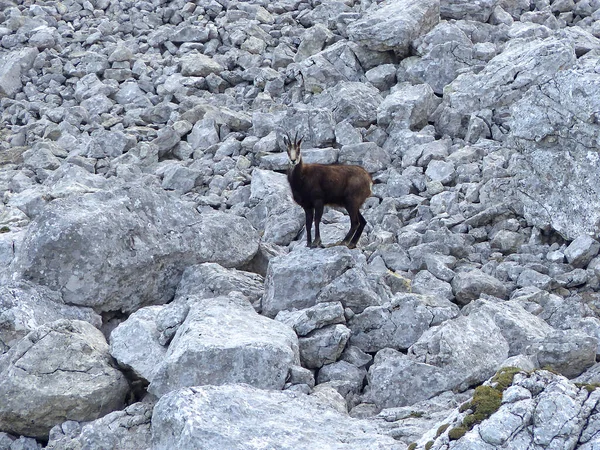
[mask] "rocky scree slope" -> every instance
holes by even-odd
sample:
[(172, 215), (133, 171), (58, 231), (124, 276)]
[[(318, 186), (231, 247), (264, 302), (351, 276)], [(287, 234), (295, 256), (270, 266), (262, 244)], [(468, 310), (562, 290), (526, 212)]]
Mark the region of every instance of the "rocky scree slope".
[[(3, 0), (0, 11), (0, 399), (0, 449), (342, 448), (347, 449), (591, 449), (600, 447), (598, 341), (600, 337), (600, 208), (599, 105), (600, 3), (595, 0), (543, 0), (229, 1)], [(368, 224), (358, 248), (305, 249), (302, 210), (293, 203), (284, 173), (287, 163), (280, 136), (288, 130), (303, 135), (306, 162), (361, 164), (378, 182), (363, 208)], [(324, 215), (322, 233), (326, 246), (342, 239), (350, 223), (344, 211), (331, 208)]]

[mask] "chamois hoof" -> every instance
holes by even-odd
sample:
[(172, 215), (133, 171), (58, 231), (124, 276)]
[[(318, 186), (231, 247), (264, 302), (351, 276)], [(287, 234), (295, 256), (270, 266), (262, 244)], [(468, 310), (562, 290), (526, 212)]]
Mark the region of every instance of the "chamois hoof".
[(346, 244), (349, 249), (355, 249), (356, 247), (356, 243), (349, 242), (351, 243)]
[(314, 242), (307, 247), (312, 248), (324, 248), (324, 247), (321, 242), (315, 243)]

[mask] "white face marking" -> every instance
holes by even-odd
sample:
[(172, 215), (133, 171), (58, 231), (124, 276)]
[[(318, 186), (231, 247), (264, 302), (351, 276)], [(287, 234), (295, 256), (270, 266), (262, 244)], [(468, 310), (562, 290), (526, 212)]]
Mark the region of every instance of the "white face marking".
[(295, 167), (301, 160), (301, 157), (299, 147), (293, 146), (295, 145), (290, 145), (287, 150), (288, 155), (290, 162), (291, 167)]

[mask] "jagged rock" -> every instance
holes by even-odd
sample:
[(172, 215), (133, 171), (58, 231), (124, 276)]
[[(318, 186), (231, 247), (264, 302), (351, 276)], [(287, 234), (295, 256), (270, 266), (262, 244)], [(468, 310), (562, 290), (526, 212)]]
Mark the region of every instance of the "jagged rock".
[(312, 307), (296, 311), (280, 311), (274, 319), (288, 325), (300, 336), (305, 336), (314, 330), (329, 325), (341, 323), (345, 323), (344, 309), (341, 303), (338, 302), (334, 303), (319, 303)]
[(90, 308), (72, 306), (65, 304), (61, 296), (50, 289), (27, 282), (14, 282), (0, 286), (0, 341), (9, 348), (16, 344), (23, 337), (40, 326), (60, 319), (81, 320), (88, 322), (97, 328), (101, 328), (102, 318)]
[(433, 365), (419, 362), (393, 349), (383, 349), (376, 354), (373, 364), (369, 369), (367, 377), (369, 382), (364, 395), (364, 401), (374, 403), (379, 409), (409, 405), (435, 396), (451, 388), (451, 384), (448, 378), (448, 374), (442, 369)]
[(391, 94), (387, 96), (379, 106), (377, 112), (377, 123), (381, 126), (389, 126), (392, 122), (396, 126), (400, 125), (413, 130), (417, 130), (423, 128), (428, 122), (429, 118), (438, 106), (440, 101), (434, 94), (434, 90), (427, 84), (401, 86)]
[(103, 417), (94, 421), (82, 424), (70, 421), (54, 427), (50, 432), (50, 438), (48, 444), (45, 448), (49, 450), (69, 449), (76, 450), (100, 450), (110, 448), (118, 448), (122, 450), (138, 450), (144, 448), (151, 448), (151, 422), (153, 403), (144, 402), (132, 404), (123, 410), (110, 413)]
[(600, 243), (591, 237), (586, 235), (582, 235), (577, 238), (565, 249), (564, 254), (570, 264), (576, 267), (586, 267), (593, 258), (597, 255), (600, 250)]
[(0, 428), (11, 433), (46, 439), (52, 427), (68, 419), (83, 421), (93, 420), (123, 406), (128, 387), (128, 383), (122, 373), (112, 366), (107, 344), (102, 333), (87, 322), (62, 319), (42, 326), (30, 333), (0, 357), (0, 392), (5, 400), (0, 406)]
[(499, 280), (477, 269), (469, 271), (457, 273), (451, 283), (457, 302), (463, 306), (474, 300), (477, 300), (482, 294), (486, 294), (501, 298), (507, 298), (507, 290), (505, 284)]
[[(502, 403), (497, 410), (491, 410), (491, 416), (479, 424), (475, 425), (458, 439), (453, 441), (452, 448), (464, 450), (471, 449), (491, 450), (497, 448), (525, 448), (533, 445), (546, 446), (550, 445), (559, 448), (568, 448), (593, 449), (598, 442), (597, 405), (600, 394), (598, 390), (589, 391), (584, 387), (577, 387), (563, 377), (544, 370), (527, 373), (517, 373), (514, 377), (512, 385), (503, 392)], [(464, 413), (450, 416), (444, 431), (436, 436), (430, 432), (418, 442), (416, 448), (443, 448), (448, 445), (449, 433), (459, 426), (464, 417)], [(426, 444), (426, 439), (432, 439), (432, 443)]]
[[(208, 448), (223, 448), (247, 445), (248, 442), (261, 442), (284, 449), (306, 450), (315, 448), (340, 447), (350, 450), (355, 449), (399, 450), (405, 448), (404, 444), (397, 443), (391, 437), (382, 435), (372, 423), (351, 418), (335, 409), (322, 398), (289, 392), (273, 392), (240, 385), (189, 387), (162, 397), (155, 407), (152, 422), (152, 448), (169, 450), (194, 448), (199, 443)], [(199, 421), (195, 419), (206, 414), (216, 417), (214, 421)]]
[(264, 230), (261, 241), (282, 245), (287, 245), (297, 236), (305, 222), (303, 210), (293, 201), (289, 184), (285, 175), (266, 170), (254, 169), (252, 175), (250, 203), (254, 208), (246, 215), (257, 229)]
[(193, 52), (181, 57), (181, 74), (185, 76), (206, 77), (211, 74), (219, 74), (224, 70), (223, 66), (212, 58), (201, 53)]
[(158, 363), (162, 361), (165, 357), (167, 350), (160, 342), (160, 332), (157, 326), (158, 317), (164, 306), (150, 306), (138, 310), (129, 316), (127, 320), (118, 325), (110, 334), (110, 353), (121, 366), (133, 371), (136, 377), (151, 381), (154, 377), (159, 367)]
[[(553, 38), (545, 40), (536, 39), (511, 41), (507, 44), (503, 52), (495, 57), (478, 73), (468, 72), (460, 75), (447, 87), (440, 113), (436, 121), (436, 128), (439, 133), (455, 136), (464, 136), (467, 130), (469, 119), (474, 112), (492, 109), (493, 116), (501, 114), (512, 104), (526, 93), (527, 89), (538, 84), (542, 84), (551, 79), (559, 71), (576, 63), (574, 49), (567, 43)], [(538, 129), (541, 127), (528, 125), (527, 129)], [(501, 125), (505, 120), (493, 118)]]
[(407, 55), (411, 43), (418, 37), (426, 33), (439, 22), (439, 15), (440, 1), (430, 0), (416, 3), (405, 0), (397, 1), (388, 0), (369, 11), (360, 19), (351, 23), (347, 29), (348, 36), (354, 41), (364, 45), (371, 50), (382, 51), (394, 51), (398, 56), (403, 57)]
[(299, 339), (300, 358), (303, 366), (309, 368), (314, 369), (319, 368), (326, 364), (330, 364), (337, 361), (350, 337), (351, 332), (345, 325), (331, 325), (313, 331), (306, 336)]
[(159, 397), (171, 391), (182, 387), (209, 384), (245, 383), (264, 389), (283, 389), (290, 367), (299, 363), (297, 338), (294, 332), (287, 326), (257, 314), (245, 297), (231, 296), (211, 299), (199, 299), (190, 305), (189, 313), (170, 344), (165, 359), (160, 363), (148, 390)]
[[(515, 168), (516, 176), (517, 196), (524, 206), (524, 216), (531, 223), (543, 229), (552, 228), (568, 239), (575, 239), (582, 235), (598, 236), (598, 193), (595, 186), (590, 186), (582, 181), (596, 173), (600, 164), (600, 159), (591, 156), (588, 146), (597, 134), (598, 125), (591, 119), (597, 110), (594, 105), (595, 99), (590, 90), (600, 82), (597, 74), (579, 70), (564, 70), (551, 77), (552, 82), (533, 87), (527, 95), (512, 107), (511, 142), (522, 156), (519, 167)], [(573, 121), (574, 125), (563, 125)], [(573, 181), (565, 183), (566, 178)], [(555, 156), (556, 149), (561, 149)]]
[(384, 348), (393, 348), (399, 350), (406, 350), (419, 339), (423, 332), (432, 326), (440, 325), (443, 321), (457, 317), (459, 313), (458, 307), (447, 300), (438, 297), (410, 294), (396, 294), (390, 303), (386, 303), (381, 306), (372, 306), (367, 308), (361, 313), (356, 315), (349, 320), (348, 326), (352, 331), (350, 343), (365, 352), (376, 352)]
[(216, 262), (226, 267), (238, 267), (251, 260), (258, 249), (258, 235), (246, 219), (223, 213), (198, 215), (190, 206), (158, 191), (134, 186), (126, 190), (121, 189), (56, 200), (51, 203), (32, 224), (16, 259), (15, 270), (21, 278), (46, 286), (61, 293), (66, 303), (93, 307), (99, 310), (117, 310), (132, 311), (145, 304), (164, 303), (171, 299), (184, 268), (188, 265), (208, 261)]
[(508, 356), (509, 352), (509, 346), (500, 329), (489, 315), (479, 313), (448, 320), (437, 326), (426, 330), (416, 343), (409, 348), (409, 356), (416, 361), (433, 365), (443, 370), (448, 380), (448, 389), (455, 388), (465, 389), (471, 386), (482, 382), (494, 373)]
[(257, 305), (264, 294), (263, 277), (255, 273), (234, 269), (228, 269), (216, 263), (204, 263), (198, 265), (190, 266), (185, 269), (176, 290), (175, 301), (180, 302), (185, 302), (186, 297), (207, 298), (211, 298), (225, 296), (232, 292), (236, 291), (241, 293), (246, 296), (253, 305)]
[(375, 143), (371, 142), (363, 142), (365, 143), (360, 143), (343, 146), (340, 151), (338, 159), (340, 163), (359, 165), (365, 168), (368, 172), (373, 173), (380, 171), (388, 167), (391, 162), (390, 157), (386, 150), (380, 147)]
[(440, 15), (441, 19), (472, 20), (483, 22), (487, 22), (494, 9), (500, 2), (497, 0), (483, 0), (472, 2), (473, 1), (457, 0), (440, 0)]
[[(295, 250), (287, 255), (276, 257), (270, 260), (265, 281), (265, 292), (262, 302), (263, 314), (269, 317), (275, 317), (279, 311), (305, 308), (313, 306), (317, 303), (317, 297), (321, 291), (350, 269), (356, 266), (361, 259), (358, 252), (349, 250), (345, 247), (334, 247), (325, 249), (313, 249), (303, 248)], [(329, 301), (340, 301), (344, 298), (333, 298)]]
[(377, 89), (359, 82), (341, 82), (335, 86), (327, 89), (313, 100), (316, 106), (331, 109), (333, 113), (333, 118), (336, 123), (346, 120), (355, 127), (360, 127), (369, 126), (377, 121), (377, 114), (378, 108), (383, 99), (380, 95)]
[(0, 67), (0, 94), (12, 98), (23, 88), (21, 77), (24, 74), (31, 68), (39, 52), (37, 48), (24, 48), (2, 55)]

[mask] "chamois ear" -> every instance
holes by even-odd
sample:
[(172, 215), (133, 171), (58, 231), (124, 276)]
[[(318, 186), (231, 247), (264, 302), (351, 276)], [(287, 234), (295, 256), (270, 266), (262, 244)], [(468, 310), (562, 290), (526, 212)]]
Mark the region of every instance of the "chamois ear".
[(287, 136), (285, 134), (283, 137), (283, 142), (286, 147), (289, 147), (290, 146), (290, 142)]
[(298, 141), (297, 142), (297, 146), (299, 150), (301, 145), (301, 144), (303, 140), (303, 136), (302, 135)]

